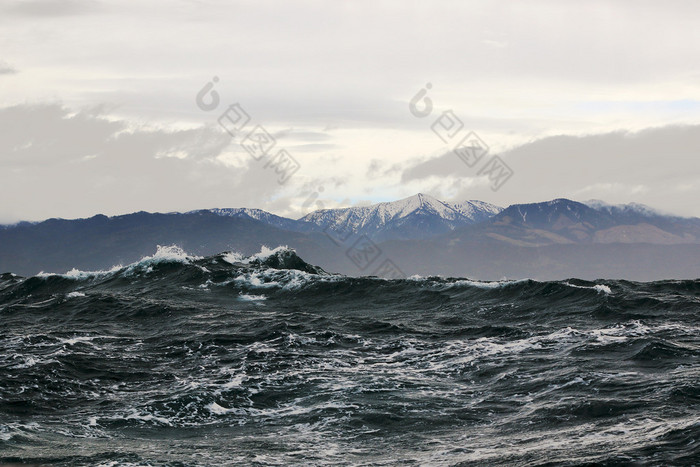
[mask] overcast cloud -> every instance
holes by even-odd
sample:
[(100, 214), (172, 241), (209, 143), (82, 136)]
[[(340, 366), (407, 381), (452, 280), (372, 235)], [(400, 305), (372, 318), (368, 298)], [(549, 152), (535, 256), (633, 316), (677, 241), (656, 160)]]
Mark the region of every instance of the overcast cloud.
[[(696, 156), (700, 123), (700, 6), (696, 1), (561, 1), (503, 2), (469, 1), (407, 2), (398, 1), (296, 2), (7, 0), (0, 7), (0, 179), (5, 201), (0, 204), (0, 222), (123, 213), (137, 210), (166, 211), (211, 207), (251, 206), (298, 218), (309, 194), (320, 189), (325, 207), (392, 200), (422, 191), (448, 199), (480, 199), (502, 205), (564, 197), (622, 202), (637, 201), (680, 214), (699, 215), (700, 165)], [(445, 110), (451, 110), (516, 172), (498, 192), (491, 191), (487, 181), (448, 152), (450, 148), (431, 131), (432, 122)], [(216, 123), (227, 106), (237, 102), (299, 162), (299, 171), (283, 186), (263, 163), (253, 160)], [(415, 118), (408, 110), (408, 101), (428, 82), (434, 109), (429, 118)], [(221, 105), (207, 112), (195, 105), (195, 95), (214, 78)]]

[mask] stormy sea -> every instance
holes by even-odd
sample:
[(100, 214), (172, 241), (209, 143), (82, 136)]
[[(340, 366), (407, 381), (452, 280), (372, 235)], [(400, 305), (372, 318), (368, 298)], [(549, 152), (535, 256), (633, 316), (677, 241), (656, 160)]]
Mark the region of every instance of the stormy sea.
[(345, 277), (308, 264), (290, 249), (278, 248), (247, 257), (232, 253), (196, 258), (175, 247), (165, 247), (136, 263), (98, 272), (72, 271), (26, 278), (7, 273), (0, 276), (0, 464), (118, 466), (301, 465), (700, 465), (700, 280), (639, 283), (617, 280), (506, 281), (482, 282), (457, 278), (423, 277), (390, 280), (374, 277)]

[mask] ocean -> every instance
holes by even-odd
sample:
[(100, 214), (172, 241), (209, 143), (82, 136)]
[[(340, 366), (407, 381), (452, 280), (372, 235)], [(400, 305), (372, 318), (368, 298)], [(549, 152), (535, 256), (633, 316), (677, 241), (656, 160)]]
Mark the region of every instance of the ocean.
[(7, 273), (0, 276), (0, 464), (111, 466), (320, 465), (375, 466), (404, 465), (457, 466), (612, 465), (700, 465), (700, 280), (639, 283), (620, 280), (501, 281), (481, 282), (461, 278), (419, 277), (392, 280), (328, 274), (284, 247), (245, 258), (232, 252), (199, 259), (170, 246), (136, 263), (106, 271), (45, 274), (24, 278)]

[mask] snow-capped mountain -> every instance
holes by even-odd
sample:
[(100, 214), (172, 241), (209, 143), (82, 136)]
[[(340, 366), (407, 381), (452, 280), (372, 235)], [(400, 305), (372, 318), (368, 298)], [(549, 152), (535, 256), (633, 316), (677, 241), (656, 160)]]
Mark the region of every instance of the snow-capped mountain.
[(449, 203), (450, 206), (468, 218), (472, 219), (473, 223), (477, 223), (487, 219), (501, 212), (504, 208), (481, 201), (473, 200)]
[[(375, 267), (360, 270), (348, 253), (360, 234), (370, 235), (380, 245), (381, 253), (406, 274), (436, 274), (485, 278), (516, 277), (601, 277), (613, 275), (641, 280), (698, 277), (700, 269), (700, 219), (658, 214), (636, 205), (622, 207), (601, 205), (597, 209), (565, 198), (536, 203), (510, 205), (506, 210), (481, 202), (448, 203), (420, 194), (403, 200), (371, 206), (317, 211), (299, 220), (288, 219), (257, 209), (217, 209), (165, 214), (141, 212), (111, 217), (100, 215), (84, 219), (52, 219), (34, 223), (24, 222), (0, 228), (0, 273), (7, 271), (29, 275), (43, 271), (91, 270), (108, 269), (115, 264), (127, 264), (153, 252), (157, 245), (179, 245), (191, 254), (210, 255), (226, 251), (237, 251), (249, 256), (264, 246), (288, 245), (325, 270), (350, 274), (371, 274)], [(329, 239), (323, 232), (323, 226), (335, 234)], [(344, 244), (333, 241), (341, 238), (348, 241)], [(490, 216), (480, 221), (478, 216)]]
[(582, 203), (566, 199), (557, 199), (540, 203), (516, 204), (504, 209), (481, 201), (445, 202), (428, 195), (420, 193), (402, 200), (348, 208), (317, 210), (298, 220), (289, 219), (258, 209), (238, 208), (197, 211), (212, 213), (220, 216), (250, 219), (284, 230), (302, 233), (325, 232), (341, 239), (354, 235), (365, 235), (377, 242), (393, 240), (426, 239), (443, 235), (458, 238), (502, 241), (525, 246), (534, 246), (555, 243), (633, 243), (672, 244), (695, 242), (700, 238), (700, 220), (666, 215), (642, 204), (612, 205), (596, 199)]
[(343, 236), (350, 234), (364, 234), (375, 240), (425, 238), (454, 230), (456, 228), (480, 222), (489, 218), (501, 211), (500, 207), (479, 201), (466, 201), (453, 204), (441, 201), (431, 196), (420, 193), (413, 196), (393, 202), (384, 202), (368, 206), (318, 210), (303, 217), (301, 221), (312, 223), (327, 231)]
[(276, 215), (260, 209), (248, 208), (216, 208), (212, 209), (193, 211), (189, 213), (206, 211), (220, 216), (229, 217), (254, 219), (281, 229), (299, 232), (307, 232), (314, 229), (314, 225), (306, 225), (306, 223)]
[(465, 201), (452, 203), (441, 201), (431, 196), (420, 193), (413, 196), (393, 202), (384, 202), (368, 206), (318, 210), (296, 220), (275, 215), (260, 209), (240, 208), (221, 208), (202, 210), (191, 212), (209, 212), (220, 216), (253, 219), (284, 230), (306, 233), (313, 231), (331, 233), (343, 238), (350, 234), (364, 234), (375, 240), (427, 238), (454, 230), (456, 228), (482, 222), (501, 212), (503, 208), (477, 200)]

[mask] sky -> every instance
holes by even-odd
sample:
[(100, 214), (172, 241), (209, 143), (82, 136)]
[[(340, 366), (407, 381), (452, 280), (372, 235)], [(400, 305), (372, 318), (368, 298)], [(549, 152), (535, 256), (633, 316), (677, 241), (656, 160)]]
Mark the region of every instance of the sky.
[(614, 204), (635, 202), (680, 215), (700, 217), (700, 3), (691, 0), (649, 1), (388, 1), (318, 2), (173, 0), (169, 1), (3, 0), (0, 9), (0, 223), (148, 211), (168, 212), (220, 207), (253, 207), (297, 219), (313, 209), (391, 201), (424, 192), (446, 201), (477, 199), (502, 206), (561, 198), (580, 200), (599, 199)]

